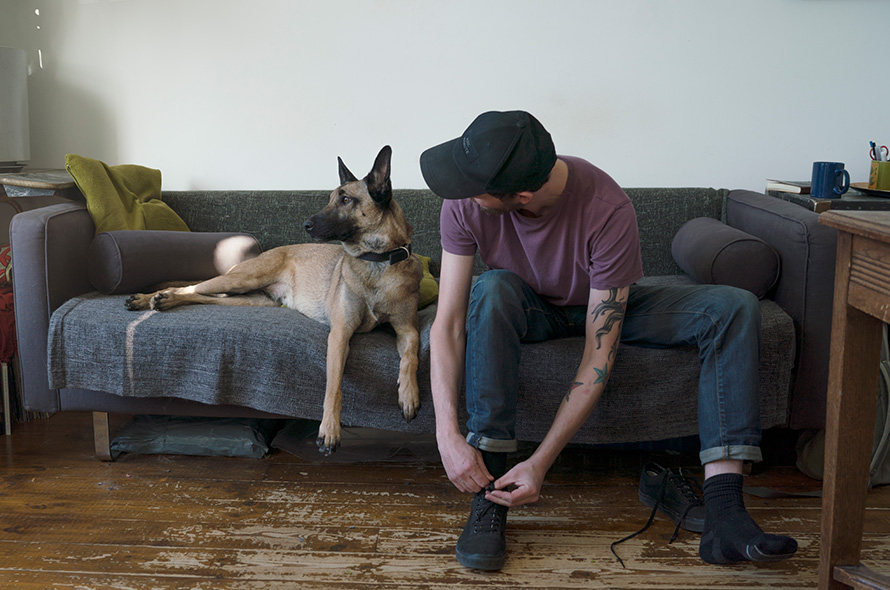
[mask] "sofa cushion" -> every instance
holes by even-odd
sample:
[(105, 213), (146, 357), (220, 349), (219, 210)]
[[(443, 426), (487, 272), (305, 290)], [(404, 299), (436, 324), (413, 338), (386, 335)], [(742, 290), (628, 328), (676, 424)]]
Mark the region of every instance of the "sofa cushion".
[(700, 217), (686, 222), (675, 235), (672, 244), (672, 253), (676, 262), (683, 270), (703, 283), (729, 285), (749, 290), (762, 299), (777, 282), (780, 269), (779, 256), (771, 246), (762, 240), (712, 218)]
[[(95, 392), (108, 392), (150, 413), (187, 413), (191, 415), (242, 415), (245, 407), (270, 415), (321, 420), (324, 402), (328, 327), (295, 311), (277, 307), (186, 306), (163, 312), (133, 312), (126, 309), (123, 295), (111, 296), (90, 293), (70, 299), (53, 314), (49, 329), (47, 366), (51, 388), (64, 388), (64, 409), (95, 411), (98, 405), (129, 411)], [(574, 442), (594, 444), (660, 440), (695, 434), (700, 360), (694, 345), (658, 349), (622, 344), (605, 393), (591, 416), (575, 436)], [(394, 332), (386, 326), (352, 336), (342, 384), (342, 424), (408, 432), (435, 432), (430, 378), (430, 330), (438, 307), (432, 304), (418, 313), (420, 331), (419, 380), (422, 411), (409, 423), (405, 423), (397, 404), (399, 361)], [(565, 392), (565, 376), (577, 370), (584, 350), (584, 336), (523, 344), (516, 435), (522, 441), (540, 441), (546, 435)], [(761, 422), (763, 429), (786, 424), (788, 388), (794, 357), (794, 328), (791, 320), (773, 300), (760, 301), (763, 322), (762, 361), (759, 373)], [(693, 280), (684, 276), (644, 278), (645, 284), (668, 284)], [(150, 398), (163, 404), (163, 412), (148, 410)], [(458, 404), (461, 424), (468, 419), (462, 403)], [(201, 404), (193, 406), (175, 405), (186, 400)]]
[(228, 232), (175, 232), (159, 230), (124, 230), (99, 233), (94, 239), (88, 252), (87, 269), (90, 282), (96, 289), (105, 294), (134, 293), (156, 284), (168, 281), (200, 281), (224, 273), (237, 263), (260, 255), (261, 249), (256, 239), (251, 235)]

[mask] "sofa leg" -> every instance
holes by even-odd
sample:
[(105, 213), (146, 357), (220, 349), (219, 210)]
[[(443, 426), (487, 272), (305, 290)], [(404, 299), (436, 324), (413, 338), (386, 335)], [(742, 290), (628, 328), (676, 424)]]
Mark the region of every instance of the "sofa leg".
[(2, 382), (2, 406), (4, 425), (4, 435), (12, 435), (12, 427), (11, 410), (10, 397), (9, 382), (8, 363), (2, 362), (0, 365), (0, 371)]
[(108, 413), (104, 412), (93, 412), (93, 428), (95, 452), (98, 459), (104, 461), (113, 461), (111, 453), (110, 444), (111, 444)]

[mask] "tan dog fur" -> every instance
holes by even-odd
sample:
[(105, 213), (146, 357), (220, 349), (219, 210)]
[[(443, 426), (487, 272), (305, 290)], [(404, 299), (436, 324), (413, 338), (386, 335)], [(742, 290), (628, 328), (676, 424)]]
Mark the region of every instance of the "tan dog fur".
[(419, 339), (417, 310), (420, 297), (421, 263), (414, 255), (394, 264), (361, 260), (357, 256), (371, 252), (388, 252), (410, 244), (412, 230), (397, 202), (392, 200), (390, 177), (391, 149), (386, 145), (378, 155), (370, 173), (362, 180), (357, 180), (338, 157), (341, 185), (331, 193), (328, 205), (304, 223), (305, 228), (316, 240), (335, 240), (341, 244), (304, 244), (278, 247), (237, 265), (224, 274), (190, 286), (167, 288), (153, 293), (132, 295), (127, 301), (128, 309), (165, 311), (181, 305), (200, 304), (263, 306), (285, 306), (330, 326), (326, 362), (326, 387), (322, 419), (317, 441), (320, 451), (328, 454), (338, 447), (340, 440), (341, 383), (351, 337), (355, 332), (367, 332), (382, 323), (390, 323), (396, 333), (398, 351), (401, 357), (399, 372), (399, 405), (406, 422), (415, 418), (420, 406), (417, 378)]

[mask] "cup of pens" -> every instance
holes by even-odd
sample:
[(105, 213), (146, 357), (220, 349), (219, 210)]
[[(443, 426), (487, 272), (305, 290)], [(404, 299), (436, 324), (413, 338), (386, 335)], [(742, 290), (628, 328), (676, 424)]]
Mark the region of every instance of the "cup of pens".
[(887, 159), (890, 157), (890, 149), (885, 145), (878, 145), (874, 142), (870, 142), (871, 148), (869, 154), (872, 160), (869, 177), (868, 188), (873, 190), (890, 191), (890, 160)]

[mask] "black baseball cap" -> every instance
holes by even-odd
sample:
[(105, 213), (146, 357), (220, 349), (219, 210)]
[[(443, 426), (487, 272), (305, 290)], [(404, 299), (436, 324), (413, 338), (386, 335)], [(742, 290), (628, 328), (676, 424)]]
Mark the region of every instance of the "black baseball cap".
[(479, 115), (460, 137), (428, 149), (421, 154), (420, 163), (423, 176), (430, 189), (442, 199), (464, 199), (492, 192), (501, 193), (520, 192), (539, 185), (547, 178), (557, 160), (555, 149), (550, 135), (536, 118), (524, 111), (491, 111)]

